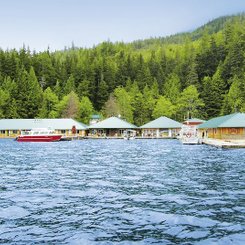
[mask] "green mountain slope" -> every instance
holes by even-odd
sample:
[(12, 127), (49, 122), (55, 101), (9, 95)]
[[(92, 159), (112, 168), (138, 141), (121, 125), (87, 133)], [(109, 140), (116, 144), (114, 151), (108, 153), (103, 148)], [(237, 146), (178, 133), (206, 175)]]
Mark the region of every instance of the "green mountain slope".
[(24, 47), (19, 50), (0, 50), (0, 118), (49, 118), (72, 117), (87, 123), (91, 113), (102, 113), (105, 117), (119, 114), (130, 122), (138, 125), (142, 125), (159, 116), (166, 116), (181, 121), (188, 115), (206, 119), (237, 111), (245, 111), (245, 14), (218, 18), (191, 32), (177, 34), (169, 37), (141, 40), (130, 43), (118, 43), (104, 42), (92, 48), (86, 49), (73, 46), (60, 51), (52, 52), (48, 50), (43, 52), (32, 52)]
[(191, 32), (187, 32), (179, 33), (165, 37), (158, 37), (141, 40), (137, 40), (133, 42), (132, 43), (133, 47), (137, 49), (144, 48), (150, 48), (151, 46), (167, 44), (182, 44), (184, 43), (186, 39), (190, 39), (193, 41), (197, 40), (202, 37), (204, 31), (207, 31), (209, 35), (217, 33), (220, 31), (222, 31), (227, 24), (231, 24), (237, 21), (242, 22), (245, 20), (245, 13), (242, 13), (237, 15), (223, 16), (210, 21), (204, 25)]

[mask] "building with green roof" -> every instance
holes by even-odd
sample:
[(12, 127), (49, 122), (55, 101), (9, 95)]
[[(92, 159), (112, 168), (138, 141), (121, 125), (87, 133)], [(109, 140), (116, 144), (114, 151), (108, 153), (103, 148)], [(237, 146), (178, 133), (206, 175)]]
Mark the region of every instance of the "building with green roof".
[(73, 136), (74, 134), (77, 136), (85, 136), (85, 130), (87, 129), (87, 125), (84, 124), (72, 119), (0, 119), (0, 138), (13, 138), (17, 136), (22, 132), (20, 131), (26, 131), (37, 128), (49, 128), (53, 129), (57, 133), (62, 134), (65, 136)]
[(137, 128), (138, 127), (120, 118), (116, 117), (111, 117), (109, 118), (108, 118), (95, 124), (89, 126), (89, 136), (100, 137), (123, 137), (125, 130), (136, 130)]
[(235, 113), (228, 115), (214, 118), (205, 122), (205, 123), (199, 125), (198, 128), (199, 132), (201, 133), (202, 137), (205, 137), (217, 139), (244, 139), (245, 141), (245, 113)]
[(140, 127), (142, 135), (142, 137), (146, 138), (149, 137), (157, 138), (168, 137), (176, 137), (180, 130), (182, 126), (182, 124), (176, 121), (171, 119), (164, 116), (162, 116), (150, 122), (145, 124)]
[(89, 123), (89, 125), (92, 125), (97, 123), (101, 120), (101, 116), (98, 114), (94, 114), (92, 115), (91, 115)]

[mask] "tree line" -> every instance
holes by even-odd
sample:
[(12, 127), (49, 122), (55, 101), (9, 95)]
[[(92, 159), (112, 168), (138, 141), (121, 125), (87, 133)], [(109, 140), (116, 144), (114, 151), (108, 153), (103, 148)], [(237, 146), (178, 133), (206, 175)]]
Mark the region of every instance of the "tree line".
[(245, 112), (245, 14), (215, 20), (196, 31), (165, 38), (156, 38), (136, 41), (132, 43), (118, 43), (104, 42), (92, 48), (86, 49), (73, 46), (64, 50), (52, 52), (48, 49), (43, 52), (31, 51), (24, 46), (19, 50), (0, 50), (0, 118), (73, 118), (88, 124), (91, 114), (98, 113), (104, 117), (120, 115), (128, 121), (137, 125), (141, 125), (160, 116), (166, 116), (181, 121), (188, 117), (198, 117), (205, 119), (238, 111)]

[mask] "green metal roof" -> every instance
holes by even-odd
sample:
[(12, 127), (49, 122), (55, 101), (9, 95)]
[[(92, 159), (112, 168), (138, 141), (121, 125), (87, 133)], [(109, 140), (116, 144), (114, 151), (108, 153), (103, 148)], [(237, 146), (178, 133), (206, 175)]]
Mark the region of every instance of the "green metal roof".
[(101, 117), (101, 116), (97, 114), (93, 114), (91, 117), (91, 119), (100, 119)]
[(216, 128), (235, 127), (245, 127), (245, 113), (235, 113), (233, 114), (227, 115), (225, 116), (217, 117), (207, 121), (204, 123), (198, 126), (199, 129), (206, 128)]
[(0, 122), (0, 130), (26, 130), (36, 128), (50, 128), (58, 130), (68, 130), (72, 129), (73, 126), (75, 126), (77, 130), (84, 130), (88, 127), (84, 124), (76, 121), (72, 119), (1, 119)]
[(138, 127), (122, 119), (115, 117), (111, 117), (104, 120), (90, 126), (89, 127), (89, 128), (94, 129), (134, 129)]
[(164, 128), (181, 128), (182, 126), (182, 124), (169, 118), (165, 117), (161, 116), (163, 117), (160, 117), (148, 123), (141, 126), (140, 128), (152, 128), (150, 129), (157, 128), (157, 129)]

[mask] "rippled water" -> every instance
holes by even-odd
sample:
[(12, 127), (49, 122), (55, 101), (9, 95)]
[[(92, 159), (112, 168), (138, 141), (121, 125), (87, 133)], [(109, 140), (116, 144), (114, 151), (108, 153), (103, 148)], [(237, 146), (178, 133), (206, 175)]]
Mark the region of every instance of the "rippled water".
[(224, 150), (204, 145), (194, 146), (183, 146), (176, 140), (89, 140), (53, 143), (20, 143), (10, 140), (0, 140), (0, 243), (13, 244), (161, 244), (245, 244), (245, 223), (244, 180), (245, 150)]

